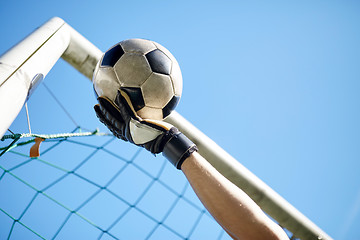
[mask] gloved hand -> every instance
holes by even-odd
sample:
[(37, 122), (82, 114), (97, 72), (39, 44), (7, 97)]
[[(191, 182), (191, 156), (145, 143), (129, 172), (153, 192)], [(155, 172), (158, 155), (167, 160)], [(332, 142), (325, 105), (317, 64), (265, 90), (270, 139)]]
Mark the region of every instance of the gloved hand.
[(129, 97), (126, 92), (119, 89), (114, 102), (105, 96), (98, 97), (99, 104), (95, 105), (94, 108), (97, 116), (101, 122), (105, 124), (114, 135), (119, 138), (145, 148), (153, 154), (162, 153), (177, 169), (181, 169), (181, 165), (186, 158), (189, 157), (192, 152), (197, 151), (197, 146), (176, 128), (166, 122), (147, 119), (143, 119), (136, 114)]

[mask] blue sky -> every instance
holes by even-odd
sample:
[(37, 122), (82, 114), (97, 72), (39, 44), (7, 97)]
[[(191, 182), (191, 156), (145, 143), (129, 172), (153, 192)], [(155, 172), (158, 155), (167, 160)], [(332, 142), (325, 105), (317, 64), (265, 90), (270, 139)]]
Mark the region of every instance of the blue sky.
[[(176, 110), (205, 133), (335, 239), (360, 239), (360, 163), (360, 114), (360, 58), (359, 1), (255, 1), (251, 2), (243, 1), (101, 1), (13, 1), (0, 2), (0, 52), (3, 52), (53, 16), (59, 16), (103, 51), (122, 40), (130, 38), (146, 38), (158, 42), (170, 50), (177, 59), (181, 67), (184, 81), (183, 96)], [(106, 130), (98, 123), (91, 106), (96, 102), (90, 83), (61, 59), (44, 81), (59, 98), (80, 125), (92, 129), (97, 127)], [(32, 125), (34, 132), (48, 133), (70, 131), (71, 122), (46, 113), (50, 111), (62, 111), (42, 99), (47, 93), (40, 85), (38, 91), (29, 102)], [(23, 110), (11, 128), (19, 132), (27, 132)]]

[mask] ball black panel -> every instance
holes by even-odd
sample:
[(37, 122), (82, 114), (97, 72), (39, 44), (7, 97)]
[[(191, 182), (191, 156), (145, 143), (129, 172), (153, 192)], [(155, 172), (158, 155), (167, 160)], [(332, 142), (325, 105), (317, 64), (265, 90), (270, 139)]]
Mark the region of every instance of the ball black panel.
[(125, 91), (129, 96), (135, 110), (136, 111), (137, 111), (141, 109), (145, 106), (145, 104), (142, 93), (141, 88), (131, 87), (121, 87), (121, 90)]
[(106, 66), (113, 67), (120, 58), (124, 53), (124, 52), (121, 46), (120, 45), (116, 45), (105, 53), (103, 59), (101, 63), (101, 66)]
[(150, 52), (145, 55), (153, 72), (170, 75), (169, 74), (171, 73), (171, 65), (172, 63), (170, 59), (161, 51), (157, 49)]
[(163, 118), (167, 117), (171, 112), (173, 110), (174, 110), (178, 103), (180, 99), (180, 96), (173, 96), (173, 97), (169, 102), (163, 109), (162, 112), (163, 110)]

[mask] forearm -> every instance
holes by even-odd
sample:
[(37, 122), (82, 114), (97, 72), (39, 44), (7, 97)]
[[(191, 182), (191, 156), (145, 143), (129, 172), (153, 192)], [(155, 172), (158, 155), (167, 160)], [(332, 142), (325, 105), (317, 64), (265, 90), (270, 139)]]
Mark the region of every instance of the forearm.
[(269, 219), (249, 196), (223, 176), (202, 157), (197, 153), (193, 153), (183, 164), (181, 168), (195, 192), (204, 205), (221, 226), (235, 239), (289, 239), (284, 231), (275, 223)]

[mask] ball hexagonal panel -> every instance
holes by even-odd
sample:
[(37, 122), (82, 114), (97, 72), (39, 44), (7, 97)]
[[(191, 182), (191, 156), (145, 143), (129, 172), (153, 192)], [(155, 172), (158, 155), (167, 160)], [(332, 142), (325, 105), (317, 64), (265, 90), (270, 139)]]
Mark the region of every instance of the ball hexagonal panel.
[(113, 68), (103, 68), (99, 71), (96, 71), (94, 77), (93, 82), (93, 86), (97, 96), (105, 96), (114, 101), (116, 97), (117, 93), (117, 91), (120, 87), (120, 85), (113, 70)]
[(156, 49), (156, 48), (155, 44), (151, 41), (143, 39), (130, 39), (120, 42), (120, 44), (125, 52), (136, 52), (140, 53), (145, 54)]
[(144, 119), (157, 119), (159, 120), (164, 118), (162, 109), (149, 107), (150, 106), (145, 106), (145, 107), (138, 111), (137, 110), (137, 114), (143, 118)]
[(105, 53), (101, 62), (101, 66), (104, 66), (113, 67), (116, 63), (121, 57), (124, 53), (124, 52), (121, 46), (119, 45), (115, 45), (114, 47), (109, 50)]
[(120, 83), (124, 87), (140, 87), (152, 73), (152, 71), (144, 55), (137, 53), (125, 53), (115, 65), (114, 67), (115, 71)]
[(169, 75), (171, 73), (171, 69), (172, 63), (169, 57), (166, 56), (163, 52), (158, 49), (157, 49), (150, 52), (145, 55), (150, 65), (153, 72)]
[(174, 90), (175, 95), (181, 96), (182, 92), (183, 84), (182, 76), (180, 68), (177, 62), (173, 62), (172, 72), (170, 76), (171, 76), (173, 84)]
[(172, 84), (170, 76), (156, 73), (152, 73), (151, 75), (145, 82), (141, 87), (143, 93), (145, 105), (150, 107), (157, 108), (163, 108), (171, 99), (174, 95)]

